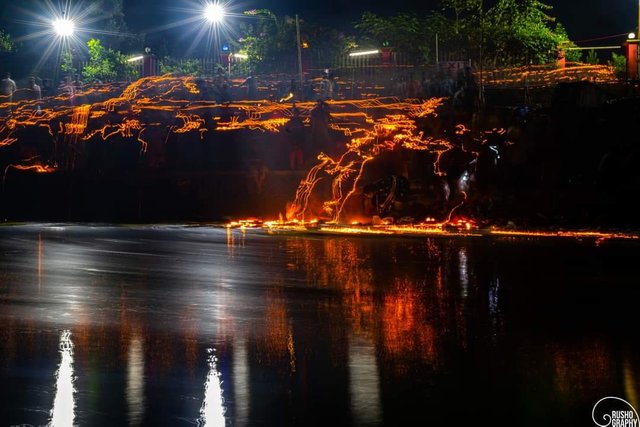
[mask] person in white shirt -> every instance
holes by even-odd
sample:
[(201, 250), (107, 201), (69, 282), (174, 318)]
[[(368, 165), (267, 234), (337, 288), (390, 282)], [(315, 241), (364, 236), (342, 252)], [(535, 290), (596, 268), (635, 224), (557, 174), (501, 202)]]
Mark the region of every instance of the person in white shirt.
[(35, 101), (36, 110), (39, 111), (41, 110), (40, 102), (42, 98), (42, 93), (41, 88), (36, 82), (36, 81), (35, 77), (30, 77), (29, 80), (29, 88), (32, 92), (32, 96)]
[[(3, 79), (0, 82), (0, 103), (11, 103), (13, 100), (13, 94), (17, 89), (15, 81), (11, 79), (11, 74), (8, 72), (6, 72)], [(11, 106), (9, 106), (9, 111), (11, 111)]]

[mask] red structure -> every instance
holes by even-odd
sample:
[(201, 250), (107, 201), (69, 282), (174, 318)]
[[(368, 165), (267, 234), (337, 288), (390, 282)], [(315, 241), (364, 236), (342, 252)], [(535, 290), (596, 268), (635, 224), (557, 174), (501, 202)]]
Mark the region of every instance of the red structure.
[(157, 68), (155, 56), (146, 52), (143, 59), (142, 70), (142, 77), (148, 77), (157, 75), (156, 68)]
[(627, 68), (627, 78), (631, 80), (636, 80), (639, 78), (638, 71), (638, 44), (640, 40), (636, 39), (627, 40), (624, 44), (625, 53)]

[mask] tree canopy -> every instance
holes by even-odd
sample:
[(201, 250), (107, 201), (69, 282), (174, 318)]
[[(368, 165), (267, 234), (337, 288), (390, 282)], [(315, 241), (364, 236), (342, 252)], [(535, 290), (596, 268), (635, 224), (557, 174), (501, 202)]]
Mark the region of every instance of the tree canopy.
[(6, 33), (0, 29), (0, 52), (10, 52), (13, 48), (13, 43), (10, 36)]
[(435, 62), (435, 39), (437, 33), (440, 52), (450, 57), (470, 59), (497, 66), (548, 63), (555, 59), (559, 45), (569, 40), (565, 30), (551, 15), (552, 7), (539, 0), (497, 0), (490, 8), (485, 8), (482, 0), (443, 0), (441, 9), (420, 17), (412, 14), (400, 13), (390, 17), (382, 17), (366, 11), (354, 26), (359, 32), (358, 39), (362, 44), (372, 43), (382, 47), (386, 43), (399, 52), (404, 52), (416, 60), (427, 62)]
[[(240, 26), (240, 35), (235, 46), (240, 52), (248, 55), (248, 67), (255, 72), (271, 72), (275, 70), (289, 69), (293, 72), (298, 69), (296, 63), (297, 53), (297, 39), (295, 18), (287, 16), (279, 17), (268, 9), (246, 11), (245, 14), (255, 18)], [(301, 47), (304, 51), (303, 56), (317, 64), (329, 65), (337, 55), (344, 54), (353, 43), (351, 39), (338, 31), (334, 29), (312, 24), (299, 19)]]

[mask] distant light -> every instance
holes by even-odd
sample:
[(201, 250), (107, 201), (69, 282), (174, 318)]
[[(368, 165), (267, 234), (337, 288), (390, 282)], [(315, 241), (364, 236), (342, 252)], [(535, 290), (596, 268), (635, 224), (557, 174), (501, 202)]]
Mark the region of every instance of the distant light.
[(628, 34), (628, 39), (634, 39), (636, 38), (636, 34), (632, 32)]
[(225, 15), (225, 11), (223, 6), (218, 3), (208, 3), (205, 8), (205, 12), (204, 13), (206, 20), (212, 23), (220, 23), (223, 19)]
[(132, 62), (144, 59), (144, 57), (143, 55), (139, 55), (139, 56), (132, 57), (128, 59), (127, 58), (127, 62)]
[(232, 54), (234, 58), (244, 59), (248, 59), (248, 55), (239, 53), (235, 53), (233, 54)]
[(69, 19), (63, 18), (54, 20), (52, 24), (55, 32), (58, 36), (63, 37), (69, 37), (73, 35), (75, 29), (75, 25), (73, 21)]
[(224, 52), (228, 52), (230, 49), (228, 44), (223, 44), (221, 48), (222, 51)]
[(379, 54), (380, 52), (380, 51), (376, 49), (377, 50), (362, 51), (356, 52), (352, 52), (348, 55), (351, 56), (361, 56)]

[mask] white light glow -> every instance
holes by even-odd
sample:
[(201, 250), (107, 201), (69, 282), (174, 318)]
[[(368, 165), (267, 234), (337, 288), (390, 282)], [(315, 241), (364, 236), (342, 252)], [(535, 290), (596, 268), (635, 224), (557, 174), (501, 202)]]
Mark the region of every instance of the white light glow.
[(213, 353), (209, 357), (209, 370), (205, 384), (205, 390), (203, 403), (200, 412), (200, 419), (197, 425), (205, 427), (225, 427), (225, 409), (222, 394), (220, 375), (216, 365), (218, 361)]
[(127, 364), (127, 372), (126, 395), (128, 409), (129, 425), (134, 426), (141, 425), (143, 418), (145, 406), (144, 385), (145, 381), (144, 366), (144, 351), (142, 338), (138, 336), (134, 336), (131, 340)]
[(139, 56), (132, 57), (128, 59), (127, 58), (127, 62), (132, 62), (141, 60), (145, 57), (143, 55), (139, 55)]
[(234, 53), (233, 56), (234, 58), (243, 59), (248, 59), (248, 55), (239, 53)]
[(349, 343), (348, 358), (349, 370), (349, 388), (351, 400), (351, 410), (357, 425), (382, 425), (382, 413), (380, 380), (375, 347), (372, 343), (361, 337), (353, 336)]
[(368, 50), (370, 51), (365, 51), (353, 52), (349, 53), (349, 56), (353, 57), (358, 56), (362, 56), (379, 54), (381, 52), (378, 50)]
[(628, 34), (628, 39), (634, 39), (636, 38), (636, 34), (632, 32)]
[(225, 13), (225, 9), (221, 4), (217, 3), (208, 3), (205, 8), (205, 12), (204, 13), (206, 20), (212, 23), (220, 23), (224, 19)]
[(75, 30), (75, 25), (73, 21), (69, 19), (62, 18), (54, 20), (52, 24), (55, 32), (58, 36), (63, 37), (68, 37), (72, 36)]
[(233, 386), (235, 402), (235, 422), (238, 427), (244, 427), (248, 425), (250, 409), (249, 404), (251, 395), (250, 390), (249, 365), (247, 351), (247, 346), (244, 339), (240, 339), (234, 344), (233, 363)]
[(73, 370), (73, 344), (71, 340), (71, 333), (68, 329), (61, 333), (59, 348), (61, 356), (61, 361), (57, 373), (56, 390), (49, 425), (57, 427), (67, 426), (71, 427), (74, 426), (75, 411), (74, 390), (73, 383), (74, 379)]

